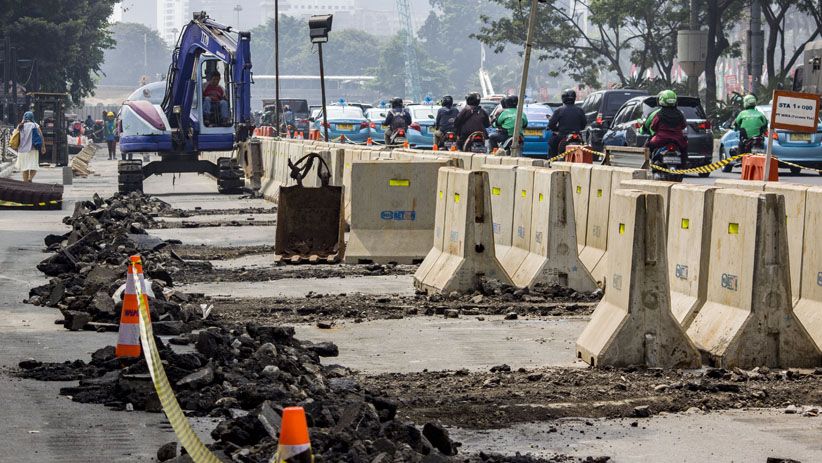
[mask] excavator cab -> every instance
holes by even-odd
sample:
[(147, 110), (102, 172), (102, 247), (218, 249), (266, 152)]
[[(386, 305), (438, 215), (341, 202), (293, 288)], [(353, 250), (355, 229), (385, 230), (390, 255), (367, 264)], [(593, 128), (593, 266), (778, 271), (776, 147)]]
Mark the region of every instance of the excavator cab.
[(224, 149), (229, 152), (233, 147), (234, 139), (233, 106), (233, 89), (224, 76), (231, 76), (230, 66), (220, 60), (215, 56), (208, 54), (202, 54), (199, 59), (198, 73), (200, 78), (196, 80), (190, 116), (195, 128), (195, 133), (198, 133), (196, 145), (199, 149), (208, 151)]

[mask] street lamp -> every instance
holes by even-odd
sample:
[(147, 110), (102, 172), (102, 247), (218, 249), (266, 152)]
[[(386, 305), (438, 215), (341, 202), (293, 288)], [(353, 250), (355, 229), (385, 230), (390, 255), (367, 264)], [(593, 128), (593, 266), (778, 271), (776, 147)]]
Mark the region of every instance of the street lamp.
[(236, 4), (233, 9), (236, 13), (237, 17), (237, 28), (239, 31), (240, 27), (240, 13), (243, 9), (241, 5), (240, 4)]
[(275, 57), (275, 129), (279, 137), (281, 128), (280, 119), (280, 83), (279, 60), (279, 0), (275, 0), (274, 7), (274, 23), (275, 45), (274, 49)]
[(326, 104), (326, 97), (324, 75), (324, 69), (322, 45), (328, 42), (328, 35), (332, 28), (333, 15), (312, 15), (309, 20), (310, 38), (312, 43), (318, 46), (320, 73), (322, 106), (324, 137), (326, 142), (329, 141)]

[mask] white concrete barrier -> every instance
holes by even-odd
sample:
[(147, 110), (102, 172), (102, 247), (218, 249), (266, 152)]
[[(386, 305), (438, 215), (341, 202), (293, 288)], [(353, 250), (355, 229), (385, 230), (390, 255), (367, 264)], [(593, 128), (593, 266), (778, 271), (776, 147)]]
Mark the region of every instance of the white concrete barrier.
[[(585, 245), (580, 254), (580, 259), (583, 264), (597, 281), (604, 284), (604, 267), (600, 267), (599, 272), (594, 272), (607, 251), (608, 230), (613, 170), (607, 166), (594, 166), (591, 170), (590, 185), (587, 216)], [(579, 197), (580, 203), (583, 199), (584, 194)], [(575, 169), (572, 168), (572, 176)]]
[(512, 231), (511, 246), (505, 255), (497, 255), (499, 261), (506, 272), (512, 279), (528, 256), (530, 251), (532, 227), (532, 212), (534, 197), (534, 175), (541, 168), (528, 166), (520, 166), (516, 168), (516, 180), (513, 197), (512, 212)]
[(384, 263), (412, 264), (421, 262), (431, 249), (434, 235), (437, 178), (439, 169), (447, 166), (447, 162), (375, 161), (354, 161), (351, 167), (351, 187), (348, 191), (351, 201), (350, 230), (345, 259), (346, 263)]
[[(440, 172), (438, 183), (438, 198), (442, 190), (442, 177), (447, 176), (447, 187), (444, 193), (444, 206), (438, 201), (436, 229), (442, 223), (443, 234), (442, 249), (436, 249), (437, 237), (435, 231), (434, 246), (415, 274), (414, 281), (416, 287), (429, 293), (443, 293), (472, 291), (478, 288), (482, 277), (497, 280), (507, 284), (513, 284), (496, 259), (493, 240), (491, 203), (489, 188), (488, 173), (483, 171), (467, 171), (456, 168), (442, 168)], [(444, 208), (444, 219), (439, 218), (440, 208)]]
[(806, 195), (806, 204), (803, 255), (800, 276), (801, 286), (799, 299), (793, 311), (815, 342), (818, 348), (822, 349), (822, 187), (814, 187), (807, 190)]
[[(552, 163), (552, 168), (569, 171), (571, 175), (572, 189), (572, 198), (574, 206), (575, 222), (577, 241), (577, 252), (581, 255), (586, 243), (591, 185), (591, 176), (594, 165), (588, 164), (560, 163)], [(555, 168), (557, 164), (562, 164)]]
[(631, 180), (622, 180), (620, 188), (629, 189), (633, 189), (661, 195), (663, 199), (663, 205), (666, 212), (666, 221), (668, 216), (671, 192), (671, 188), (676, 185), (681, 185), (677, 182), (673, 182), (653, 180), (641, 180), (631, 179)]
[(514, 284), (521, 287), (532, 287), (538, 284), (566, 286), (581, 292), (590, 292), (596, 290), (596, 283), (588, 271), (580, 262), (576, 248), (577, 243), (571, 174), (567, 171), (539, 168), (520, 168), (520, 173), (533, 169), (533, 188), (531, 218), (531, 227), (529, 231), (529, 253), (512, 277)]
[(813, 367), (822, 364), (822, 354), (807, 331), (796, 317), (791, 301), (788, 248), (784, 197), (774, 194), (721, 189), (715, 193), (708, 278), (707, 299), (689, 327), (688, 334), (709, 363), (722, 367), (751, 368), (761, 366), (784, 368), (791, 367)]
[(700, 355), (671, 312), (670, 306), (665, 239), (666, 227), (661, 196), (634, 190), (619, 190), (612, 196), (613, 225), (609, 231), (612, 255), (607, 268), (609, 285), (604, 297), (595, 310), (590, 321), (577, 341), (577, 357), (593, 366), (609, 366), (622, 367), (632, 365), (667, 368), (694, 368), (700, 365)]
[(680, 184), (671, 188), (669, 206), (668, 231), (668, 274), (671, 290), (671, 309), (678, 322), (687, 330), (700, 308), (707, 300), (707, 284), (711, 238), (711, 231), (714, 207), (714, 194), (718, 187), (703, 185)]
[(470, 170), (480, 170), (487, 160), (489, 156), (482, 154), (474, 154), (472, 158)]
[[(768, 182), (765, 188), (765, 192), (780, 194), (785, 198), (787, 232), (791, 281), (791, 292), (794, 306), (798, 302), (801, 292), (801, 278), (803, 263), (803, 246), (806, 229), (805, 224), (807, 202), (806, 198), (809, 185), (794, 184), (781, 182)], [(822, 245), (821, 239), (817, 244)]]
[(484, 165), (481, 170), (488, 173), (488, 181), (493, 218), (492, 229), (496, 257), (502, 265), (507, 255), (511, 250), (513, 231), (514, 202), (516, 187), (517, 166)]

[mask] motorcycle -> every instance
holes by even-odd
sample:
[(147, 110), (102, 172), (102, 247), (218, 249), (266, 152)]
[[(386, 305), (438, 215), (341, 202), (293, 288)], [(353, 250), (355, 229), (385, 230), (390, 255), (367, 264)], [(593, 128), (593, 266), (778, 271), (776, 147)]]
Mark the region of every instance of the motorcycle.
[[(500, 145), (500, 149), (510, 153), (510, 149), (513, 142), (514, 137), (510, 136)], [(520, 135), (519, 138), (519, 146), (522, 147), (524, 146), (524, 136)]]
[[(746, 139), (736, 148), (731, 148), (729, 155), (732, 157), (741, 154), (753, 154), (764, 155), (766, 151), (765, 139), (762, 135)], [(722, 172), (729, 173), (731, 172), (735, 164), (739, 165), (739, 161), (734, 161), (736, 162), (728, 164), (722, 168)]]
[(463, 147), (462, 151), (474, 153), (479, 154), (486, 154), (487, 152), (486, 140), (487, 136), (485, 132), (478, 131), (469, 135)]
[(560, 142), (558, 146), (558, 153), (565, 153), (568, 145), (585, 145), (584, 141), (580, 132), (571, 132), (564, 137)]
[(397, 128), (391, 135), (389, 140), (391, 145), (404, 145), (407, 140), (406, 130), (402, 128)]
[(453, 146), (458, 148), (458, 140), (456, 134), (452, 131), (447, 131), (441, 139), (439, 148), (448, 151), (453, 150)]
[[(664, 168), (674, 170), (684, 167), (682, 164), (682, 154), (677, 146), (673, 144), (666, 145), (656, 149), (651, 157), (651, 164)], [(677, 181), (681, 181), (682, 177), (681, 175), (671, 174), (655, 170), (654, 173), (655, 178), (660, 180)]]

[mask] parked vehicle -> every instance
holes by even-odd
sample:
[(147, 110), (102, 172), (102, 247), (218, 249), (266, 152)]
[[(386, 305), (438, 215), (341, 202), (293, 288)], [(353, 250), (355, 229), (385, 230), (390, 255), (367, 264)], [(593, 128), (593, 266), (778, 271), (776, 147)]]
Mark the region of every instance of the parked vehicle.
[(419, 105), (414, 104), (406, 106), (412, 117), (412, 123), (408, 129), (408, 142), (411, 147), (421, 149), (431, 149), (433, 145), (434, 133), (434, 124), (439, 106), (431, 105)]
[(348, 140), (355, 142), (362, 143), (366, 142), (369, 137), (372, 137), (371, 126), (371, 122), (365, 116), (360, 108), (356, 106), (342, 105), (332, 105), (327, 107), (328, 113), (327, 121), (322, 112), (313, 121), (313, 127), (320, 132), (322, 137), (324, 134), (324, 125), (328, 125), (328, 134), (330, 139), (334, 140), (343, 136)]
[[(285, 121), (282, 118), (282, 108), (288, 106), (293, 115), (294, 121), (288, 129), (292, 132), (302, 132), (307, 139), (309, 133), (311, 112), (307, 100), (301, 99), (287, 99), (281, 98), (280, 103), (281, 125), (285, 125)], [(272, 99), (263, 99), (265, 113), (269, 115), (264, 122), (268, 125), (272, 125), (276, 122), (273, 115), (275, 108), (276, 102)]]
[[(547, 158), (548, 150), (548, 142), (553, 132), (548, 127), (549, 120), (554, 111), (553, 108), (542, 103), (529, 103), (524, 105), (523, 112), (528, 120), (528, 126), (523, 128), (522, 135), (523, 156), (527, 157), (542, 158)], [(501, 144), (501, 148), (508, 150), (510, 147), (510, 138)], [(497, 114), (502, 111), (501, 104), (491, 112)], [(493, 125), (487, 129), (489, 136), (496, 130)]]
[(586, 115), (588, 125), (583, 134), (584, 141), (595, 150), (602, 151), (603, 145), (602, 139), (604, 135), (610, 127), (615, 115), (625, 102), (632, 98), (649, 94), (644, 90), (620, 89), (618, 90), (607, 90), (597, 91), (590, 94), (582, 101), (582, 108)]
[[(624, 103), (615, 116), (610, 128), (604, 135), (602, 140), (603, 146), (619, 146), (644, 147), (650, 136), (640, 133), (644, 121), (657, 106), (657, 96), (640, 96), (631, 99)], [(691, 168), (710, 164), (713, 159), (713, 137), (710, 124), (699, 99), (695, 97), (681, 96), (677, 100), (677, 108), (683, 112), (687, 122), (686, 133), (688, 144), (688, 158), (687, 166), (677, 165), (675, 169)], [(700, 174), (701, 177), (709, 174)]]
[[(768, 136), (772, 137), (772, 154), (782, 160), (817, 169), (822, 168), (822, 118), (820, 118), (816, 133), (796, 133), (784, 130), (769, 131)], [(729, 129), (720, 139), (719, 154), (719, 159), (723, 160), (739, 153), (739, 131)], [(756, 107), (770, 120), (771, 105), (761, 105)], [(741, 161), (736, 161), (730, 165), (725, 167), (729, 173), (732, 168), (741, 165)], [(799, 174), (801, 169), (794, 167), (790, 167), (790, 172), (795, 175)], [(768, 139), (763, 140), (766, 144)]]

